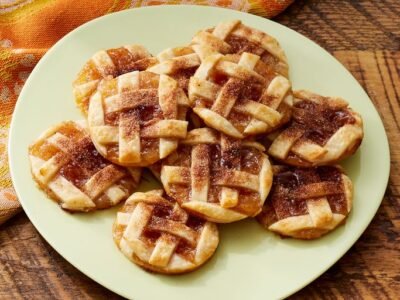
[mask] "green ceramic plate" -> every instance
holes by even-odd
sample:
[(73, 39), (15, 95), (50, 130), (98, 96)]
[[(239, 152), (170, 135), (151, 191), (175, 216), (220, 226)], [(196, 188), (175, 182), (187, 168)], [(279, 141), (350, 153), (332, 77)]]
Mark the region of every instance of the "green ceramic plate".
[[(281, 298), (291, 294), (308, 284), (331, 266), (355, 243), (372, 219), (381, 202), (387, 183), (389, 171), (389, 152), (387, 138), (379, 116), (367, 95), (357, 82), (343, 66), (324, 50), (303, 36), (281, 25), (259, 17), (239, 12), (217, 8), (194, 6), (157, 6), (130, 10), (108, 15), (88, 23), (73, 31), (56, 44), (39, 63), (30, 76), (19, 98), (12, 122), (9, 146), (11, 172), (14, 186), (25, 211), (42, 236), (67, 260), (88, 276), (113, 291), (128, 298), (143, 299), (268, 299)], [(67, 214), (37, 189), (30, 175), (27, 151), (28, 145), (46, 128), (63, 120), (81, 118), (73, 102), (71, 83), (85, 61), (97, 50), (132, 43), (141, 43), (155, 54), (164, 48), (187, 44), (197, 30), (231, 19), (239, 19), (251, 26), (264, 30), (277, 38), (287, 53), (294, 88), (306, 88), (322, 94), (341, 96), (348, 100), (353, 108), (362, 114), (365, 124), (365, 138), (357, 154), (343, 163), (355, 185), (354, 208), (346, 224), (324, 238), (311, 242), (283, 239), (265, 231), (252, 219), (228, 225), (221, 226), (221, 243), (214, 258), (198, 271), (183, 276), (166, 276), (147, 273), (127, 260), (117, 249), (112, 240), (111, 227), (117, 209), (89, 214)], [(157, 183), (148, 182), (140, 187), (144, 191)]]

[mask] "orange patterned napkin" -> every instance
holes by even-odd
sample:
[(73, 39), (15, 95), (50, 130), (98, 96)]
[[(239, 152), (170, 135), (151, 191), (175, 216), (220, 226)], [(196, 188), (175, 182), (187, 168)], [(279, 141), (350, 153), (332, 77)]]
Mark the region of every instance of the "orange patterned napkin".
[(58, 40), (67, 33), (82, 24), (94, 18), (113, 12), (130, 8), (150, 5), (171, 4), (194, 4), (226, 7), (252, 13), (269, 18), (278, 14), (295, 0), (130, 0), (103, 0), (99, 1), (87, 0), (0, 0), (0, 225), (18, 212), (21, 208), (13, 189), (10, 177), (6, 151), (8, 131), (12, 113), (17, 99), (23, 85), (33, 68), (45, 52)]

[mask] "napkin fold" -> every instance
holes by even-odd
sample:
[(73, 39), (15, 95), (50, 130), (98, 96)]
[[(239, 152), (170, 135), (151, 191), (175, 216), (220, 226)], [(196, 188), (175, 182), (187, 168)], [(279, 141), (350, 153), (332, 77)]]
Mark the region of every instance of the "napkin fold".
[(84, 0), (2, 0), (0, 4), (0, 225), (19, 212), (21, 208), (12, 185), (9, 170), (7, 152), (8, 131), (14, 107), (24, 83), (35, 65), (49, 48), (67, 33), (82, 24), (97, 17), (117, 11), (143, 6), (169, 4), (194, 4), (224, 7), (252, 13), (263, 17), (270, 18), (278, 14), (288, 7), (295, 0), (139, 0), (104, 0), (100, 1)]

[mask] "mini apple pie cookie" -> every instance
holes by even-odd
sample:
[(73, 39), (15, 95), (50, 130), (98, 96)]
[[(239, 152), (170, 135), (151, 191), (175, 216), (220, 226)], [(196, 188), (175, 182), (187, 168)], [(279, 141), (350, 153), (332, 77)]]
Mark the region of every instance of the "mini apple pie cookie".
[(266, 33), (254, 28), (244, 25), (238, 20), (234, 20), (232, 21), (222, 22), (215, 27), (210, 29), (203, 30), (197, 33), (192, 40), (192, 45), (202, 45), (213, 48), (214, 50), (223, 54), (241, 54), (245, 52), (251, 53), (261, 57), (259, 58), (276, 73), (288, 78), (288, 66), (287, 59), (283, 50), (280, 46), (277, 40)]
[(294, 96), (293, 115), (292, 120), (284, 130), (275, 137), (268, 151), (270, 155), (286, 164), (305, 167), (319, 165), (333, 164), (353, 154), (358, 148), (363, 138), (363, 123), (360, 115), (348, 107), (348, 103), (341, 98), (325, 97), (306, 91), (295, 91)]
[(247, 136), (270, 132), (290, 121), (292, 100), (290, 82), (285, 77), (271, 73), (269, 67), (260, 60), (260, 56), (245, 52), (240, 55), (231, 55), (213, 54), (205, 57), (194, 75), (190, 80), (188, 94), (193, 107), (193, 111), (209, 126), (232, 137), (241, 139)]
[(177, 82), (167, 75), (160, 75), (145, 71), (141, 72), (137, 71), (119, 76), (115, 79), (105, 80), (99, 85), (96, 93), (92, 96), (89, 107), (88, 116), (90, 135), (98, 151), (106, 158), (114, 163), (125, 166), (148, 166), (165, 157), (177, 148), (179, 139), (186, 137), (188, 123), (185, 118), (189, 102), (183, 90), (179, 88)]
[(271, 191), (263, 207), (262, 213), (257, 217), (258, 221), (266, 228), (281, 235), (302, 239), (315, 239), (327, 233), (343, 223), (350, 211), (352, 206), (353, 190), (351, 181), (343, 172), (339, 166), (324, 166), (309, 168), (303, 168), (283, 166), (274, 166), (274, 179)]
[(96, 150), (83, 123), (68, 121), (50, 128), (39, 137), (29, 148), (29, 155), (32, 174), (41, 189), (46, 192), (48, 196), (58, 202), (63, 209), (70, 211), (91, 211), (111, 207), (126, 199), (138, 185), (141, 173), (139, 168), (125, 168), (114, 165), (104, 159)]
[(113, 228), (113, 236), (115, 242), (122, 253), (135, 263), (147, 270), (160, 273), (171, 274), (185, 273), (196, 269), (205, 263), (214, 253), (219, 243), (218, 229), (216, 225), (193, 216), (191, 216), (169, 197), (163, 195), (163, 190), (155, 190), (144, 193), (138, 192), (130, 196), (117, 215)]
[(141, 45), (130, 45), (113, 49), (103, 50), (97, 52), (92, 57), (84, 66), (73, 83), (73, 91), (76, 103), (82, 112), (86, 115), (88, 110), (89, 100), (91, 96), (96, 90), (97, 86), (102, 79), (111, 77), (113, 78), (126, 73), (138, 70), (144, 70), (157, 62), (156, 58), (152, 57), (150, 53)]
[(177, 201), (185, 209), (196, 215), (217, 223), (227, 223), (243, 219), (249, 216), (254, 216), (258, 214), (269, 192), (272, 182), (272, 169), (268, 158), (263, 152), (263, 146), (255, 142), (233, 139), (208, 128), (201, 128), (190, 131), (186, 139), (180, 142), (178, 150), (162, 161), (161, 180), (167, 194)]

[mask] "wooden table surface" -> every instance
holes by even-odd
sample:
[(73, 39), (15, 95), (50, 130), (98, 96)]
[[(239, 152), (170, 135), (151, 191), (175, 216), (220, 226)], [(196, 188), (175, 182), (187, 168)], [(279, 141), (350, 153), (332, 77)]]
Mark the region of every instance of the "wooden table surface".
[[(368, 228), (356, 244), (338, 262), (319, 278), (291, 297), (295, 299), (333, 299), (337, 298), (352, 299), (400, 299), (400, 145), (398, 141), (400, 136), (400, 0), (341, 1), (311, 0), (309, 1), (297, 1), (285, 12), (279, 16), (275, 20), (305, 35), (326, 49), (347, 67), (368, 93), (381, 115), (389, 138), (391, 150), (391, 174), (385, 197), (377, 214)], [(0, 299), (122, 299), (84, 275), (72, 266), (51, 248), (37, 232), (23, 212), (0, 227)]]

